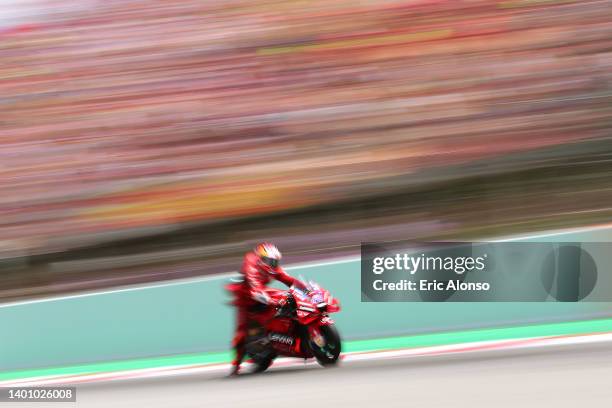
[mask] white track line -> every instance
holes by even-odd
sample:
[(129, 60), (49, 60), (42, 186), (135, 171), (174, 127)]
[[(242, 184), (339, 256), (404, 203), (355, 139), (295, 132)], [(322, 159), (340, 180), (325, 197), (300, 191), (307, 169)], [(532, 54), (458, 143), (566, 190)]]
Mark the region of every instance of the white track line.
[(579, 227), (566, 229), (555, 231), (549, 231), (538, 234), (528, 235), (518, 235), (492, 240), (489, 242), (497, 242), (520, 241), (524, 240), (550, 237), (571, 234), (581, 233), (608, 229), (612, 229), (612, 223), (606, 223), (608, 224), (603, 224), (586, 227)]

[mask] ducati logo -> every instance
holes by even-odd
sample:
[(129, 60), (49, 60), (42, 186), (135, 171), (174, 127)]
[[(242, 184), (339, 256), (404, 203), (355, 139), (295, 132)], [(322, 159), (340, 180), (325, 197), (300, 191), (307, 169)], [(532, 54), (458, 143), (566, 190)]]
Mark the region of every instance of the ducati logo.
[(293, 344), (294, 340), (292, 337), (284, 335), (277, 333), (271, 333), (269, 336), (270, 340), (276, 342), (284, 344), (291, 345)]

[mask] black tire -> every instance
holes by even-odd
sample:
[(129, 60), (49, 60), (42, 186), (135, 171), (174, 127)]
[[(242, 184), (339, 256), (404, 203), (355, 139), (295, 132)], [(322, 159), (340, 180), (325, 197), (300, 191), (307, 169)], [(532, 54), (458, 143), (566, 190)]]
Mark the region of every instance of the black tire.
[(267, 370), (271, 365), (274, 359), (272, 356), (271, 358), (267, 358), (259, 361), (254, 362), (254, 366), (253, 373), (261, 373)]
[(338, 362), (341, 351), (341, 338), (335, 326), (331, 325), (320, 326), (320, 333), (325, 339), (325, 346), (321, 348), (316, 345), (309, 337), (308, 344), (312, 353), (321, 366), (333, 366)]

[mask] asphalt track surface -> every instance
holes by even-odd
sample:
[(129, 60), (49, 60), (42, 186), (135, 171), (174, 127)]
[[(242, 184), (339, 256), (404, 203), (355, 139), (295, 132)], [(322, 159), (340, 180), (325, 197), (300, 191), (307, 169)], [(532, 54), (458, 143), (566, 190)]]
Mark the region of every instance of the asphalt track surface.
[(556, 407), (606, 407), (612, 404), (612, 342), (556, 346), (542, 348), (488, 351), (421, 357), (410, 357), (349, 362), (336, 368), (324, 369), (313, 364), (296, 367), (279, 367), (262, 374), (245, 374), (235, 378), (226, 378), (223, 373), (203, 373), (185, 376), (118, 381), (79, 385), (77, 389), (77, 403), (30, 403), (2, 404), (18, 407), (67, 406), (86, 407), (266, 407), (270, 406), (310, 408), (324, 406), (349, 407)]

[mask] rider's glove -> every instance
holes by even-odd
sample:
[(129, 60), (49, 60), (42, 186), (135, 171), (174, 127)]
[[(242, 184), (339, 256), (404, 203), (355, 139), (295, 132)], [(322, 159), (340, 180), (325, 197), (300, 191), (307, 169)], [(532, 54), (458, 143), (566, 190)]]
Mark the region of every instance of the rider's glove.
[(268, 298), (267, 305), (274, 308), (279, 308), (285, 305), (287, 303), (286, 302), (285, 298), (276, 299), (272, 298)]

